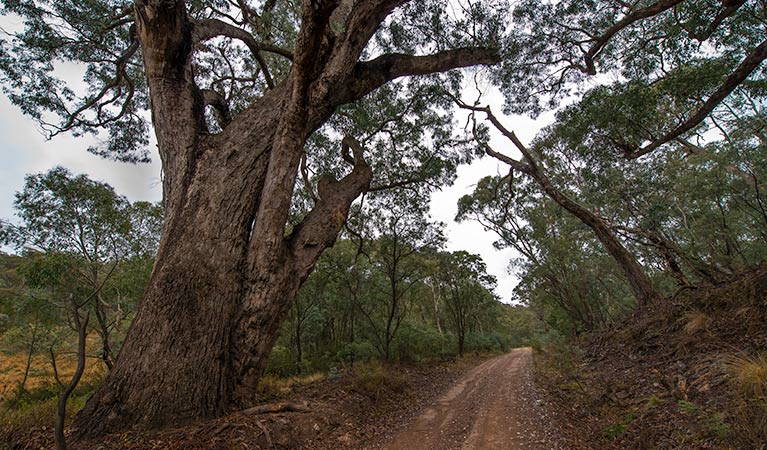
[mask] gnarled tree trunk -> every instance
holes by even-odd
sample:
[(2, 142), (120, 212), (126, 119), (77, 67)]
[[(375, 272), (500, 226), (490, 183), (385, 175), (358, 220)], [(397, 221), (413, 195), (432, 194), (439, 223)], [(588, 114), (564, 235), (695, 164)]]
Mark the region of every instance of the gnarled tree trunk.
[(361, 0), (348, 12), (346, 35), (335, 36), (327, 23), (338, 1), (304, 1), (302, 22), (288, 77), (235, 117), (220, 113), (223, 132), (210, 134), (204, 118), (205, 105), (222, 106), (195, 85), (192, 61), (195, 42), (221, 35), (240, 37), (218, 21), (191, 21), (181, 0), (140, 0), (135, 4), (137, 37), (140, 42), (151, 99), (152, 116), (162, 162), (165, 221), (156, 263), (147, 289), (112, 371), (75, 420), (75, 435), (85, 437), (131, 428), (157, 427), (225, 414), (232, 409), (250, 406), (280, 326), (298, 292), (323, 250), (333, 243), (355, 198), (367, 189), (373, 174), (363, 157), (363, 148), (351, 137), (344, 138), (342, 152), (353, 168), (342, 180), (323, 178), (318, 185), (318, 201), (302, 222), (286, 235), (286, 224), (298, 167), (307, 137), (328, 118), (338, 105), (354, 101), (394, 78), (498, 61), (495, 52), (485, 49), (457, 49), (426, 56), (386, 55), (364, 63), (357, 60), (380, 23), (401, 1)]

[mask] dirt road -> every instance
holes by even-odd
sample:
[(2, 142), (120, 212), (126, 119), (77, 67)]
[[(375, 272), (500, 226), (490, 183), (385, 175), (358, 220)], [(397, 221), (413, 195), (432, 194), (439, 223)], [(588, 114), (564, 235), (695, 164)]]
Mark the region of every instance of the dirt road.
[(547, 426), (548, 419), (536, 398), (532, 383), (532, 354), (530, 348), (518, 349), (487, 361), (465, 375), (442, 397), (434, 404), (424, 409), (415, 420), (400, 430), (394, 430), (390, 438), (373, 448), (392, 450), (508, 450), (523, 449), (548, 450), (561, 448)]

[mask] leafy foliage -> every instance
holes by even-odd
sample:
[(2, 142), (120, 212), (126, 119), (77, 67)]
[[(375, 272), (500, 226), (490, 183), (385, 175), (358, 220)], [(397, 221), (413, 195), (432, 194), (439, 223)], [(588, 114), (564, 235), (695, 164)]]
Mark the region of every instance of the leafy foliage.
[(27, 176), (24, 189), (17, 193), (15, 205), (22, 225), (3, 223), (2, 235), (6, 243), (11, 243), (21, 250), (21, 256), (5, 256), (7, 280), (0, 308), (9, 318), (8, 329), (3, 336), (5, 350), (25, 350), (31, 354), (49, 354), (55, 371), (55, 354), (68, 346), (72, 339), (71, 323), (67, 311), (73, 302), (94, 312), (96, 318), (91, 325), (104, 343), (97, 353), (109, 364), (119, 348), (123, 323), (130, 315), (142, 294), (147, 281), (157, 247), (162, 212), (159, 206), (143, 202), (131, 203), (115, 193), (109, 184), (94, 181), (83, 175), (75, 176), (58, 166), (46, 173)]

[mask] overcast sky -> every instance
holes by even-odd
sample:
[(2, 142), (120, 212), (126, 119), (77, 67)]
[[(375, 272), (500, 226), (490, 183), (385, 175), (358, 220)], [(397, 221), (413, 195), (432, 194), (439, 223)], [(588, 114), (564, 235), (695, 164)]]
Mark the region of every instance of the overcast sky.
[[(106, 182), (113, 186), (118, 193), (126, 196), (132, 201), (144, 200), (153, 202), (161, 200), (160, 167), (154, 141), (151, 145), (153, 151), (152, 163), (135, 165), (109, 161), (87, 153), (90, 138), (74, 138), (68, 135), (61, 135), (47, 142), (37, 128), (34, 121), (22, 115), (4, 96), (0, 95), (0, 132), (3, 137), (0, 147), (0, 218), (15, 221), (13, 207), (14, 193), (22, 188), (25, 174), (44, 172), (57, 165), (65, 167), (75, 174), (84, 173), (94, 179)], [(459, 167), (456, 184), (432, 195), (432, 218), (447, 223), (448, 250), (464, 250), (481, 255), (488, 266), (488, 271), (498, 279), (497, 293), (502, 300), (508, 302), (517, 280), (507, 272), (508, 262), (514, 256), (511, 250), (497, 250), (492, 247), (496, 236), (475, 222), (454, 223), (458, 198), (473, 191), (473, 186), (484, 176), (508, 172), (504, 165), (489, 157), (485, 157), (468, 166)], [(519, 118), (506, 118), (505, 123), (514, 129), (524, 142), (528, 142), (540, 127), (540, 122)], [(514, 155), (505, 139), (496, 137), (493, 141), (496, 149)], [(495, 111), (500, 111), (500, 98), (493, 96), (497, 101), (490, 101)]]

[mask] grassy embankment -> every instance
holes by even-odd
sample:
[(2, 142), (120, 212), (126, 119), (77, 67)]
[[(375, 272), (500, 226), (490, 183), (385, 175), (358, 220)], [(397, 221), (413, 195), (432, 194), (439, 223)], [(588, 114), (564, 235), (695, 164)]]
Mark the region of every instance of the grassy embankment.
[(573, 448), (692, 448), (767, 449), (767, 273), (766, 268), (737, 277), (724, 285), (682, 291), (653, 308), (637, 312), (608, 330), (586, 336), (571, 343), (562, 342), (538, 348), (535, 367), (537, 380), (559, 410), (562, 432), (570, 438)]

